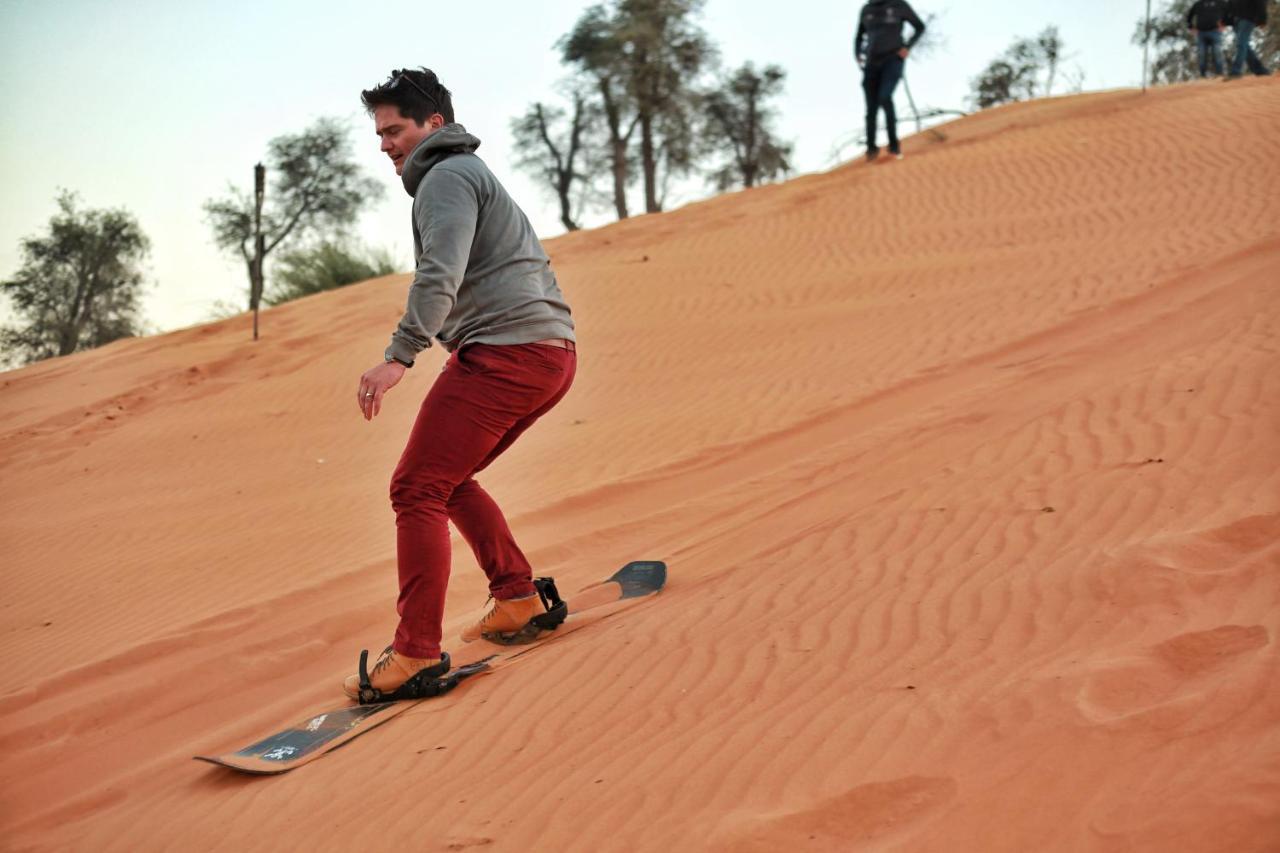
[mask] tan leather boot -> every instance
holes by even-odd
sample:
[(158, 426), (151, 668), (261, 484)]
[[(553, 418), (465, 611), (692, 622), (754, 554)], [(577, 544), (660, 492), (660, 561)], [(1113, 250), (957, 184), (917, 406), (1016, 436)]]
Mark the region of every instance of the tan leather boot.
[(495, 599), (493, 608), (480, 620), (463, 631), (461, 637), (464, 642), (472, 642), (490, 634), (496, 635), (513, 633), (521, 630), (535, 617), (547, 611), (537, 593), (524, 597), (506, 600)]
[[(389, 645), (381, 655), (369, 675), (370, 685), (384, 693), (393, 692), (421, 670), (440, 664), (443, 658), (416, 659), (399, 654)], [(343, 690), (351, 699), (359, 699), (360, 691), (360, 679), (358, 673), (344, 679)]]

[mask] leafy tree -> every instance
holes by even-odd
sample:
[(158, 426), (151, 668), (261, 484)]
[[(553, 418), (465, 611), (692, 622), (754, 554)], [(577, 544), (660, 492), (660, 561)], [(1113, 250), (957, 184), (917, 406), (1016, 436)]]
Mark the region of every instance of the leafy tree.
[[(518, 153), (516, 166), (543, 180), (559, 200), (561, 223), (570, 231), (578, 230), (579, 226), (575, 219), (575, 210), (594, 197), (595, 176), (600, 172), (600, 146), (597, 138), (603, 118), (601, 108), (588, 99), (588, 93), (579, 89), (571, 92), (572, 117), (568, 118), (564, 109), (539, 102), (532, 104), (522, 116), (512, 120), (511, 126)], [(577, 204), (573, 203), (575, 186), (581, 187)]]
[[(254, 194), (232, 187), (224, 198), (207, 200), (204, 207), (217, 246), (227, 252), (238, 253), (246, 263), (250, 282), (250, 308), (254, 313), (254, 340), (258, 338), (258, 312), (263, 292), (265, 258), (286, 240), (296, 240), (352, 225), (366, 203), (382, 197), (382, 185), (363, 175), (353, 160), (347, 128), (337, 120), (322, 118), (302, 133), (277, 137), (269, 142), (268, 166), (256, 165)], [(265, 174), (270, 171), (273, 181), (270, 194), (266, 192)]]
[[(1153, 56), (1148, 72), (1148, 82), (1155, 85), (1183, 82), (1198, 79), (1198, 58), (1194, 40), (1190, 36), (1186, 23), (1189, 11), (1194, 0), (1172, 0), (1152, 15), (1149, 32), (1145, 17), (1137, 21), (1132, 41), (1137, 46), (1151, 45)], [(1255, 33), (1255, 49), (1265, 65), (1273, 70), (1280, 66), (1280, 29), (1274, 21), (1280, 14), (1280, 2), (1270, 0), (1268, 7), (1269, 26)], [(1224, 51), (1229, 64), (1234, 55), (1235, 39), (1234, 34), (1229, 32), (1224, 42)]]
[(706, 0), (613, 0), (607, 5), (594, 5), (585, 11), (570, 34), (560, 41), (563, 59), (587, 79), (599, 95), (610, 139), (610, 161), (614, 176), (614, 205), (620, 219), (627, 216), (625, 193), (631, 174), (631, 138), (639, 130), (639, 163), (644, 184), (646, 212), (661, 211), (661, 187), (674, 176), (691, 172), (697, 150), (695, 128), (698, 78), (714, 63), (715, 51), (706, 35), (694, 21)]
[(564, 61), (578, 71), (599, 96), (599, 108), (603, 114), (608, 136), (608, 160), (612, 177), (612, 193), (615, 212), (619, 220), (629, 218), (626, 190), (633, 177), (630, 142), (639, 118), (626, 85), (626, 72), (621, 55), (621, 44), (611, 12), (602, 5), (595, 5), (584, 11), (571, 32), (558, 42)]
[(21, 320), (19, 325), (0, 329), (0, 340), (8, 363), (27, 363), (95, 347), (141, 333), (140, 306), (143, 276), (139, 266), (149, 253), (149, 241), (132, 215), (123, 209), (81, 210), (76, 194), (64, 190), (57, 199), (58, 211), (50, 220), (48, 235), (25, 238), (21, 244), (22, 266), (12, 277), (0, 284)]
[(389, 252), (383, 249), (366, 250), (359, 246), (325, 240), (315, 245), (286, 250), (274, 263), (271, 287), (263, 299), (269, 305), (275, 305), (313, 294), (396, 272), (396, 266)]
[(1056, 26), (1049, 26), (1033, 39), (1018, 39), (999, 57), (992, 61), (972, 84), (972, 99), (978, 108), (983, 109), (1005, 103), (1051, 95), (1064, 45)]
[(697, 99), (697, 80), (715, 61), (716, 51), (708, 38), (694, 20), (705, 4), (705, 0), (617, 0), (618, 30), (627, 82), (638, 115), (640, 135), (640, 160), (644, 184), (646, 211), (652, 213), (662, 209), (659, 193), (659, 164), (663, 166), (664, 180), (692, 170), (695, 148), (694, 122)]
[(724, 190), (740, 182), (745, 187), (754, 187), (758, 181), (768, 181), (788, 173), (792, 147), (777, 140), (771, 127), (776, 115), (766, 102), (781, 94), (786, 74), (778, 65), (771, 65), (758, 72), (749, 61), (732, 73), (715, 89), (707, 93), (705, 103), (707, 130), (706, 142), (712, 151), (730, 151), (730, 161), (714, 172), (712, 177), (718, 189)]

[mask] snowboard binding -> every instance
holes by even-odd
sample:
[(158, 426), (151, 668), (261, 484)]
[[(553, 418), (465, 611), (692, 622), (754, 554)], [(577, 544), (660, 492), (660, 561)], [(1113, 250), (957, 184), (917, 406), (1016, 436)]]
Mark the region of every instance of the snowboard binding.
[(367, 668), (368, 650), (361, 650), (359, 662), (359, 705), (393, 702), (402, 700), (430, 698), (441, 695), (456, 687), (459, 680), (457, 674), (448, 675), (451, 663), (448, 653), (442, 651), (442, 661), (437, 665), (421, 670), (392, 692), (384, 692), (371, 685)]
[(532, 580), (546, 612), (534, 617), (520, 630), (508, 633), (485, 633), (481, 635), (484, 639), (503, 645), (519, 645), (531, 643), (544, 631), (556, 630), (568, 617), (568, 604), (560, 597), (553, 578), (542, 577)]

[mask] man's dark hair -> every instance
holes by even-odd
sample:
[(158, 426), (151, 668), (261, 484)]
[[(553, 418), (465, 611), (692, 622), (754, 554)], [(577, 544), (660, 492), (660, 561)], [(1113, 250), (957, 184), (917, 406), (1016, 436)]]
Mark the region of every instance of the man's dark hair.
[(415, 69), (400, 69), (392, 72), (388, 81), (373, 88), (361, 92), (361, 100), (370, 116), (376, 107), (382, 105), (393, 105), (397, 107), (401, 116), (412, 119), (418, 126), (422, 126), (432, 114), (439, 113), (448, 124), (455, 121), (450, 91), (440, 83), (435, 73), (425, 68)]

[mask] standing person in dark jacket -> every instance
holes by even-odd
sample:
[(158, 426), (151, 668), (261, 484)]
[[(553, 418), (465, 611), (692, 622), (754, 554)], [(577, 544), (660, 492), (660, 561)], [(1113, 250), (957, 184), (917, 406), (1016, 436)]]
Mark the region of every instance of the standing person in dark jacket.
[(1199, 57), (1199, 70), (1201, 78), (1208, 77), (1208, 59), (1212, 56), (1215, 74), (1222, 74), (1225, 67), (1222, 45), (1222, 32), (1226, 30), (1225, 21), (1227, 13), (1225, 0), (1198, 0), (1190, 8), (1187, 19), (1187, 25), (1197, 42)]
[(1239, 78), (1243, 73), (1246, 59), (1251, 73), (1264, 76), (1272, 73), (1265, 66), (1251, 44), (1252, 35), (1255, 28), (1264, 28), (1267, 23), (1267, 0), (1234, 0), (1229, 13), (1235, 18), (1236, 51), (1229, 74), (1230, 78)]
[[(866, 99), (867, 161), (874, 161), (880, 153), (876, 138), (878, 113), (881, 108), (885, 111), (890, 153), (901, 159), (893, 94), (904, 72), (905, 61), (910, 50), (922, 36), (926, 26), (906, 0), (869, 0), (862, 9), (854, 42), (855, 59), (864, 71), (863, 87)], [(903, 39), (903, 23), (911, 23), (914, 34), (908, 42)]]

